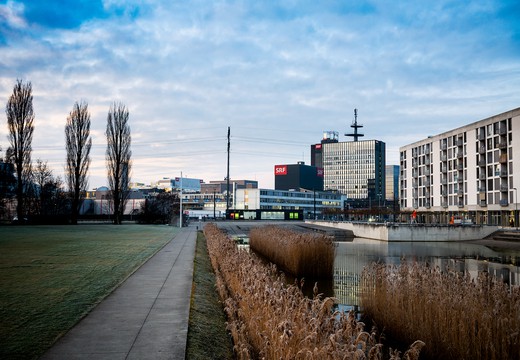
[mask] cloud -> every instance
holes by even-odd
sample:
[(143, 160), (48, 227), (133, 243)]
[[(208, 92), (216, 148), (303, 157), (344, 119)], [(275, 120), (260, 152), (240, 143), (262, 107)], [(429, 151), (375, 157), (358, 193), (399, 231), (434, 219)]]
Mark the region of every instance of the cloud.
[[(86, 100), (92, 113), (93, 155), (91, 186), (104, 184), (104, 131), (108, 109), (112, 101), (121, 101), (128, 105), (133, 136), (134, 180), (143, 181), (184, 173), (207, 180), (222, 179), (226, 174), (226, 127), (231, 126), (231, 178), (257, 178), (263, 187), (273, 187), (273, 164), (309, 160), (310, 145), (320, 141), (323, 130), (336, 130), (343, 134), (349, 130), (354, 108), (358, 108), (366, 139), (380, 139), (387, 143), (389, 163), (397, 163), (399, 146), (518, 106), (520, 75), (518, 36), (519, 26), (511, 13), (519, 9), (513, 2), (493, 1), (474, 1), (460, 5), (450, 1), (428, 3), (375, 1), (371, 2), (309, 1), (255, 2), (233, 1), (151, 1), (144, 2), (115, 1), (71, 2), (85, 8), (80, 12), (63, 2), (60, 16), (68, 19), (61, 22), (52, 8), (59, 2), (44, 2), (27, 7), (12, 1), (0, 6), (0, 18), (7, 19), (0, 29), (4, 42), (0, 41), (0, 98), (6, 100), (17, 77), (33, 83), (36, 124), (33, 157), (44, 156), (60, 172), (65, 157), (63, 130), (66, 117), (75, 101)], [(5, 148), (6, 127), (0, 127), (0, 144)]]

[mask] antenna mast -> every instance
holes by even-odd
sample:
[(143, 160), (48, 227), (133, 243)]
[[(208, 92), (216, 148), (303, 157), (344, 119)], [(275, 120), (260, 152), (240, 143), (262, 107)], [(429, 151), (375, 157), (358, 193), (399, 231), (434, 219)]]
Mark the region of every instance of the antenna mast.
[(349, 136), (354, 137), (354, 141), (356, 142), (358, 141), (358, 137), (362, 137), (365, 135), (363, 134), (358, 133), (358, 128), (362, 128), (364, 126), (362, 125), (357, 123), (357, 109), (354, 109), (354, 121), (351, 125), (350, 127), (354, 128), (354, 133), (345, 134), (345, 136)]

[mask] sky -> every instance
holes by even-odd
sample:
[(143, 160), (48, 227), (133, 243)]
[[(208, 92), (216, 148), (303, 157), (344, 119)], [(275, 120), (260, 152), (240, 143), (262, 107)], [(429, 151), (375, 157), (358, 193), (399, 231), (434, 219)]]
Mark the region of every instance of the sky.
[[(89, 174), (89, 190), (106, 184), (105, 150), (106, 144), (105, 130), (109, 106), (115, 102), (125, 103), (129, 111), (132, 137), (132, 181), (148, 183), (167, 177), (186, 177), (221, 181), (227, 176), (227, 132), (230, 127), (230, 179), (258, 180), (260, 188), (274, 188), (274, 166), (278, 164), (310, 163), (310, 146), (321, 141), (323, 131), (339, 131), (341, 141), (350, 140), (343, 135), (350, 131), (356, 108), (363, 138), (386, 142), (387, 164), (399, 164), (399, 147), (451, 129), (520, 107), (520, 4), (517, 0), (437, 1), (310, 1), (104, 0), (64, 0), (28, 1), (0, 0), (0, 101), (4, 108), (18, 78), (32, 84), (35, 116), (32, 159), (46, 160), (56, 176), (63, 176), (65, 161), (65, 121), (75, 102), (86, 101), (91, 114), (92, 158)], [(0, 116), (0, 145), (3, 156), (8, 145), (6, 116), (3, 110)]]

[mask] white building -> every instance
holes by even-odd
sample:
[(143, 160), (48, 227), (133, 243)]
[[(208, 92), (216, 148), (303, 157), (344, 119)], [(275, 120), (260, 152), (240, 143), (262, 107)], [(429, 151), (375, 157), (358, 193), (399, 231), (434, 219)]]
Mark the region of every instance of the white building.
[(337, 193), (316, 191), (294, 191), (263, 189), (236, 189), (233, 209), (240, 210), (303, 210), (304, 217), (311, 218), (315, 215), (321, 218), (328, 210), (333, 209), (339, 211), (343, 210), (343, 206), (345, 197)]
[[(420, 221), (448, 223), (452, 217), (469, 220), (476, 223), (508, 226), (518, 208), (517, 190), (520, 186), (520, 107), (513, 110), (478, 121), (419, 141), (400, 148), (400, 198), (401, 212), (417, 211)], [(516, 224), (518, 224), (518, 214), (516, 214)]]

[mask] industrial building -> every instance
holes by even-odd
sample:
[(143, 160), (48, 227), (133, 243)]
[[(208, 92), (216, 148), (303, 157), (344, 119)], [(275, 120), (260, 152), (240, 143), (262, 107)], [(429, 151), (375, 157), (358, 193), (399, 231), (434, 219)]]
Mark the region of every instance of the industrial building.
[(520, 156), (520, 107), (464, 126), (435, 135), (400, 148), (400, 199), (401, 211), (410, 213), (415, 210), (419, 217), (419, 221), (446, 223), (456, 221), (507, 226), (518, 223), (518, 209), (517, 190), (520, 185), (520, 167), (518, 160)]

